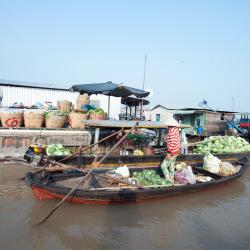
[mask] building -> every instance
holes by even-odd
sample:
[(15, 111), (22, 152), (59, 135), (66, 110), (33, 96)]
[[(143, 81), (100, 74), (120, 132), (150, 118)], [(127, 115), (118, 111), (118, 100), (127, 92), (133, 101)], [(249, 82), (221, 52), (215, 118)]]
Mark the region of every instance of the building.
[(191, 108), (175, 109), (171, 109), (166, 107), (162, 105), (158, 105), (151, 109), (151, 115), (152, 121), (164, 121), (168, 119), (168, 117), (172, 117), (186, 125), (190, 125), (190, 128), (185, 129), (188, 134), (197, 134), (197, 127), (201, 127), (204, 133), (208, 135), (222, 134), (226, 131), (227, 125), (225, 119), (229, 120), (233, 120), (237, 112), (221, 111), (216, 112), (206, 109)]
[[(43, 103), (47, 101), (51, 101), (53, 105), (57, 105), (57, 100), (66, 100), (70, 101), (75, 104), (78, 93), (76, 92), (71, 92), (68, 88), (64, 87), (60, 87), (50, 84), (45, 84), (30, 82), (16, 81), (4, 80), (0, 80), (0, 103), (2, 107), (7, 107), (12, 105), (16, 102), (22, 103), (26, 106), (34, 105), (38, 102)], [(104, 109), (106, 113), (108, 110), (108, 97), (104, 95), (91, 95), (90, 98), (91, 104)], [(121, 101), (119, 97), (110, 97), (110, 117), (113, 118), (118, 119), (120, 111), (121, 105)]]

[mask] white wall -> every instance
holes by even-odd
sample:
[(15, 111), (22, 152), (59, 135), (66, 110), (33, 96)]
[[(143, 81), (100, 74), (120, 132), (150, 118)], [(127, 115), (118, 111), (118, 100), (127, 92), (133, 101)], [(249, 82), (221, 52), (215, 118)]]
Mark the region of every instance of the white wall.
[[(46, 101), (51, 101), (55, 106), (58, 100), (66, 100), (71, 101), (74, 105), (78, 96), (78, 92), (73, 93), (69, 91), (65, 90), (55, 90), (51, 89), (33, 88), (26, 87), (6, 86), (0, 86), (3, 92), (2, 106), (11, 106), (15, 102), (21, 102), (26, 106), (34, 104), (38, 102), (44, 103)], [(120, 111), (121, 106), (120, 102), (121, 102), (120, 98), (116, 97), (110, 97), (110, 117), (113, 118), (118, 119)], [(108, 96), (102, 95), (91, 95), (90, 100), (100, 100), (100, 107), (103, 108), (107, 113), (108, 109)]]
[(160, 106), (152, 110), (151, 111), (151, 119), (152, 121), (156, 121), (156, 114), (160, 114), (160, 121), (162, 122), (166, 121), (170, 118), (173, 118), (173, 114), (172, 112), (167, 110)]

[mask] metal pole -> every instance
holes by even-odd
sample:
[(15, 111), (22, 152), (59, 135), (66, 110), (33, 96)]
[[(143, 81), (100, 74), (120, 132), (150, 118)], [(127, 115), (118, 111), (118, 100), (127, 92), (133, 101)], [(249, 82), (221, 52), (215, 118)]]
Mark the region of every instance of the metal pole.
[(137, 104), (135, 104), (135, 118), (136, 120), (137, 108)]
[(108, 120), (110, 117), (110, 94), (108, 97)]
[[(145, 82), (146, 70), (147, 56), (148, 55), (145, 55), (144, 66), (144, 71), (143, 80), (143, 84), (142, 85), (144, 91), (145, 88)], [(140, 117), (140, 121), (142, 119), (142, 115), (143, 103), (143, 98), (142, 98), (141, 102)]]

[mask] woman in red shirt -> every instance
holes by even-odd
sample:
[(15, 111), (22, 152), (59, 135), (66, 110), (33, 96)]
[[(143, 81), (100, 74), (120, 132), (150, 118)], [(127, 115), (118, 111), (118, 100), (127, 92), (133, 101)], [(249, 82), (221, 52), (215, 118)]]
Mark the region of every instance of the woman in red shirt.
[(180, 138), (180, 132), (178, 128), (173, 126), (169, 126), (168, 128), (167, 141), (167, 158), (171, 158), (172, 156), (176, 156), (180, 154), (181, 141)]

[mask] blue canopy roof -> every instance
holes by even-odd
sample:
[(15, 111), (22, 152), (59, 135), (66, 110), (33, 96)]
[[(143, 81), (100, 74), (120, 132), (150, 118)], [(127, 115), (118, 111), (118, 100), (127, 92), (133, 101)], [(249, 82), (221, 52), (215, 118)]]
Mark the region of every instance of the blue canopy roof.
[(126, 86), (122, 84), (116, 84), (111, 82), (108, 82), (104, 83), (99, 83), (87, 84), (73, 85), (70, 89), (76, 92), (80, 92), (81, 94), (86, 93), (90, 94), (88, 95), (95, 94), (100, 94), (118, 97), (127, 97), (133, 95), (139, 98), (147, 97), (150, 93), (146, 91)]

